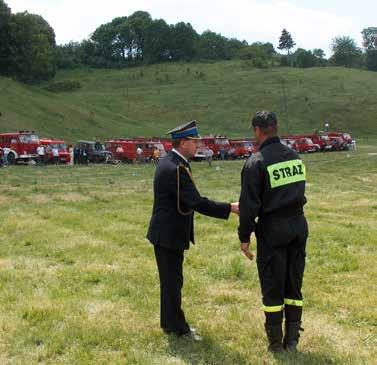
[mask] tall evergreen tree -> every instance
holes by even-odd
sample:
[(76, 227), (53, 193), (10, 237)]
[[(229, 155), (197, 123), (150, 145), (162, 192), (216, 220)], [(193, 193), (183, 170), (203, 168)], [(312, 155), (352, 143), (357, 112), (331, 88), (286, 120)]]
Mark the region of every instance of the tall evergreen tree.
[(284, 28), (282, 31), (281, 37), (279, 39), (279, 44), (278, 49), (283, 50), (287, 50), (288, 56), (290, 53), (290, 49), (292, 49), (296, 44), (293, 40), (293, 39), (290, 33)]

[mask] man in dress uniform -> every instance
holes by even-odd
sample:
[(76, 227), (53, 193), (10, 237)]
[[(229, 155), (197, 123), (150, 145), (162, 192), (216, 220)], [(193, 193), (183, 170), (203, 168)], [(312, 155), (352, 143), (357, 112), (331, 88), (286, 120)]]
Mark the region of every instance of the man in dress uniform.
[(148, 240), (153, 244), (160, 280), (160, 325), (165, 333), (180, 336), (189, 336), (195, 340), (201, 340), (200, 336), (189, 325), (186, 321), (184, 313), (181, 307), (181, 291), (183, 284), (183, 272), (184, 250), (189, 249), (190, 241), (194, 244), (194, 211), (216, 218), (225, 219), (229, 217), (230, 212), (238, 213), (238, 203), (222, 203), (209, 200), (201, 196), (193, 181), (189, 159), (195, 156), (200, 138), (195, 121), (183, 124), (167, 133), (171, 135), (173, 148), (159, 163), (156, 169), (154, 180), (154, 202), (152, 215), (147, 235)]
[[(295, 351), (298, 342), (300, 329), (303, 303), (301, 290), (304, 271), (308, 228), (303, 209), (306, 199), (304, 195), (305, 189), (306, 173), (305, 166), (295, 151), (288, 147), (281, 144), (277, 134), (278, 125), (275, 113), (263, 111), (257, 112), (252, 120), (252, 124), (259, 151), (250, 157), (244, 165), (241, 176), (241, 181), (239, 238), (241, 242), (241, 249), (248, 258), (253, 259), (253, 254), (249, 251), (250, 235), (255, 232), (257, 244), (257, 264), (263, 299), (263, 307), (265, 314), (265, 328), (269, 344), (269, 350), (273, 352), (280, 352), (284, 350)], [(282, 322), (285, 315), (285, 334), (283, 340)]]

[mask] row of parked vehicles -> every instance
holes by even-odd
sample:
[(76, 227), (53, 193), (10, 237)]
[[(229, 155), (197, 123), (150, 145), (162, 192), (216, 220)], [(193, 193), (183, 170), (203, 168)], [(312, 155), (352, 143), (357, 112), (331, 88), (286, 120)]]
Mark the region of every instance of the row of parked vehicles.
[[(115, 160), (124, 162), (151, 161), (157, 148), (160, 157), (164, 157), (167, 151), (171, 150), (172, 144), (170, 139), (154, 137), (150, 138), (126, 138), (110, 139), (103, 144), (99, 141), (81, 140), (74, 146), (67, 146), (64, 140), (41, 138), (35, 132), (25, 131), (0, 134), (0, 159), (6, 148), (8, 165), (20, 162), (39, 161), (37, 150), (39, 146), (45, 146), (45, 162), (54, 162), (52, 151), (56, 147), (59, 152), (59, 163), (70, 163), (72, 158), (84, 154), (86, 161), (96, 163), (111, 162)], [(330, 132), (315, 132), (317, 133), (285, 136), (280, 137), (283, 143), (300, 153), (310, 153), (324, 151), (338, 151), (350, 149), (355, 147), (355, 143), (348, 133)], [(210, 156), (215, 159), (236, 159), (247, 158), (259, 148), (251, 138), (240, 138), (230, 139), (224, 136), (208, 136), (203, 138), (195, 159), (200, 160)]]

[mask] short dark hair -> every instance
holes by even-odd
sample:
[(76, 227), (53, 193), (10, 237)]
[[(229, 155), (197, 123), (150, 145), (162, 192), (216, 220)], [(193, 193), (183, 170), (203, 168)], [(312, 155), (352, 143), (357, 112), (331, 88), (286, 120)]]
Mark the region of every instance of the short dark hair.
[(253, 128), (258, 127), (262, 130), (263, 133), (269, 135), (276, 134), (277, 132), (277, 127), (278, 123), (276, 114), (274, 112), (264, 111), (258, 111), (254, 116), (252, 119), (252, 123), (251, 124)]

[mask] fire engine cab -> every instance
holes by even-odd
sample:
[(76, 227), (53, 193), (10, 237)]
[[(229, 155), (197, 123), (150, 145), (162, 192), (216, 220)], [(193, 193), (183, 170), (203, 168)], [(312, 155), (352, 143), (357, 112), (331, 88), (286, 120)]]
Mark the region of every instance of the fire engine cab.
[(210, 148), (214, 153), (214, 158), (219, 158), (223, 159), (228, 154), (230, 147), (230, 143), (228, 138), (220, 136), (215, 137), (209, 136), (210, 137), (207, 136), (202, 138), (202, 144), (206, 147)]
[(230, 144), (234, 150), (234, 154), (233, 158), (239, 158), (241, 159), (250, 157), (254, 152), (255, 154), (256, 150), (255, 142), (253, 143), (254, 142), (250, 140), (230, 139)]
[(40, 140), (40, 144), (46, 148), (46, 158), (47, 162), (53, 162), (53, 159), (52, 148), (57, 148), (59, 153), (59, 162), (62, 163), (69, 163), (71, 158), (67, 146), (64, 141), (65, 140), (61, 140), (49, 139), (41, 138)]
[(36, 160), (38, 156), (36, 152), (37, 147), (40, 145), (40, 141), (38, 135), (33, 132), (27, 131), (21, 131), (13, 133), (4, 133), (0, 134), (0, 148), (9, 148), (10, 150), (9, 154), (7, 159), (9, 164), (14, 164), (17, 162), (27, 162), (32, 160)]
[(140, 138), (135, 140), (131, 139), (122, 139), (110, 140), (106, 142), (106, 148), (113, 153), (115, 159), (127, 162), (134, 162), (138, 159), (137, 153), (137, 149), (140, 148), (142, 152), (141, 158), (146, 162), (150, 161), (153, 155), (154, 150), (157, 146), (160, 152), (160, 157), (164, 157), (166, 153), (163, 143), (157, 141), (143, 140)]

